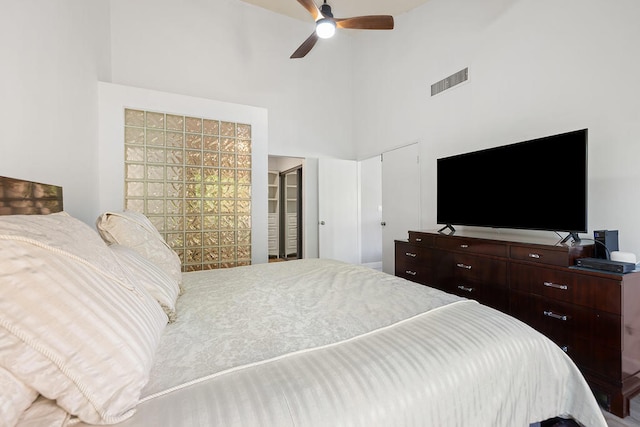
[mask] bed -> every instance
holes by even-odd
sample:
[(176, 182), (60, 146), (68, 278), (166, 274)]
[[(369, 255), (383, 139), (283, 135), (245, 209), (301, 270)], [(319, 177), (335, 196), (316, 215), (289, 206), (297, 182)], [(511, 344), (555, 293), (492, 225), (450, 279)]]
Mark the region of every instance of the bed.
[(62, 211), (61, 188), (0, 177), (0, 274), (0, 426), (49, 426), (112, 424), (122, 427), (159, 426), (526, 426), (559, 416), (572, 418), (585, 427), (606, 426), (603, 416), (581, 373), (561, 349), (525, 324), (487, 306), (367, 268), (329, 260), (311, 259), (180, 274), (179, 260), (143, 215), (131, 212), (106, 212), (97, 219), (97, 231)]

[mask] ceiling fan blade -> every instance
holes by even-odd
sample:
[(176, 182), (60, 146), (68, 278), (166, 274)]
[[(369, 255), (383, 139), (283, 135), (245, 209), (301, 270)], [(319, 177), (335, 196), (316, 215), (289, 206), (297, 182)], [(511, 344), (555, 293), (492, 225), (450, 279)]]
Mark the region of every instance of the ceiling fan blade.
[(372, 15), (368, 16), (362, 16), (342, 19), (336, 18), (335, 20), (337, 28), (356, 29), (390, 30), (394, 28), (394, 20), (392, 16), (388, 15)]
[(319, 9), (313, 0), (297, 0), (301, 5), (307, 9), (312, 16), (314, 20), (315, 21), (316, 21), (323, 16), (322, 15)]
[(298, 47), (298, 49), (291, 55), (290, 59), (294, 59), (301, 58), (307, 55), (307, 54), (314, 46), (318, 40), (318, 37), (315, 31)]

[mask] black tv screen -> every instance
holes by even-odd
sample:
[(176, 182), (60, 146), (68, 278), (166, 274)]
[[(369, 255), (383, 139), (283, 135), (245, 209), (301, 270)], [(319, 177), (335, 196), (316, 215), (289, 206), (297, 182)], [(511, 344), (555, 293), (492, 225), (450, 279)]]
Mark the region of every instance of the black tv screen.
[(499, 147), (437, 159), (437, 220), (438, 224), (576, 232), (587, 233), (587, 157), (588, 129), (575, 131)]

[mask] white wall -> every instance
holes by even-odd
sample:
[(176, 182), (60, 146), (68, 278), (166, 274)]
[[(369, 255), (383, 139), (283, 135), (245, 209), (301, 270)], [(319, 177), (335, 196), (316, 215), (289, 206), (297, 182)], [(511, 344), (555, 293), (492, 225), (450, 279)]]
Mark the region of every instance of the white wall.
[(96, 218), (101, 212), (124, 209), (124, 107), (214, 119), (241, 123), (251, 124), (252, 142), (252, 177), (251, 212), (252, 231), (251, 235), (252, 255), (252, 263), (268, 262), (267, 231), (267, 151), (268, 117), (265, 109), (181, 95), (105, 83), (99, 83), (99, 115), (100, 130), (99, 147), (100, 167), (98, 192), (100, 196)]
[(1, 0), (0, 5), (0, 118), (0, 175), (60, 185), (64, 187), (65, 209), (89, 224), (94, 224), (98, 197), (97, 192), (97, 80), (110, 78), (109, 5), (108, 1), (64, 0), (39, 1), (35, 0)]
[[(589, 129), (589, 237), (594, 229), (619, 229), (621, 250), (640, 254), (640, 199), (636, 196), (640, 173), (637, 163), (640, 158), (640, 87), (636, 76), (640, 75), (640, 55), (635, 54), (640, 36), (640, 3), (636, 0), (485, 0), (431, 0), (423, 6), (396, 18), (396, 29), (390, 33), (359, 33), (355, 41), (354, 78), (355, 140), (359, 159), (417, 140), (421, 141), (422, 187), (422, 228), (435, 228), (435, 160), (440, 157), (529, 139), (581, 128)], [(430, 85), (468, 66), (470, 81), (430, 98)], [(557, 174), (560, 187), (563, 175), (571, 172), (571, 159), (550, 158), (540, 171)]]
[(355, 150), (352, 141), (352, 89), (351, 38), (347, 31), (330, 40), (321, 40), (304, 59), (293, 60), (288, 57), (314, 31), (313, 21), (305, 22), (286, 17), (237, 0), (135, 0), (111, 0), (113, 82), (121, 84), (267, 108), (269, 112), (269, 154), (300, 157), (322, 157), (355, 158)]

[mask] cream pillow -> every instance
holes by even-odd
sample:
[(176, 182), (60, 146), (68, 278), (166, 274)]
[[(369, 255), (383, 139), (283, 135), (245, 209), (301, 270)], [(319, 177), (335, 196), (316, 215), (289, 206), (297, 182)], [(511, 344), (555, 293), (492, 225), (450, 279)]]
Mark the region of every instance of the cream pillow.
[[(8, 371), (0, 367), (0, 426), (15, 426), (24, 411), (31, 406), (39, 394), (33, 389), (29, 387), (19, 380), (12, 374)], [(0, 348), (0, 355), (4, 354), (4, 350)]]
[(176, 282), (166, 274), (163, 270), (131, 248), (118, 244), (114, 244), (109, 247), (113, 252), (123, 268), (128, 269), (137, 282), (143, 285), (148, 292), (157, 300), (167, 315), (170, 323), (174, 322), (176, 318), (175, 306), (180, 290)]
[(131, 211), (107, 212), (97, 218), (96, 226), (103, 239), (109, 244), (120, 244), (131, 248), (161, 268), (180, 285), (182, 281), (181, 263), (179, 257), (165, 241), (157, 230), (145, 215)]
[(95, 231), (80, 221), (65, 214), (46, 215), (21, 215), (0, 217), (0, 331), (1, 367), (9, 371), (20, 381), (87, 423), (99, 424), (120, 422), (132, 415), (142, 389), (147, 382), (157, 344), (168, 319), (152, 296), (141, 286), (131, 281), (112, 253)]

